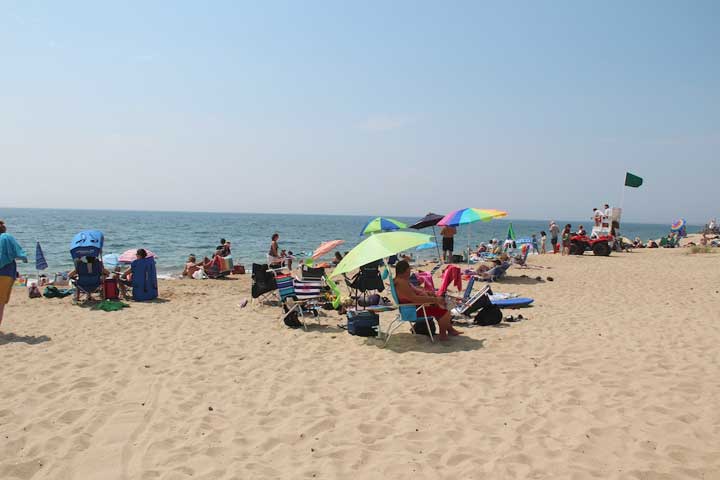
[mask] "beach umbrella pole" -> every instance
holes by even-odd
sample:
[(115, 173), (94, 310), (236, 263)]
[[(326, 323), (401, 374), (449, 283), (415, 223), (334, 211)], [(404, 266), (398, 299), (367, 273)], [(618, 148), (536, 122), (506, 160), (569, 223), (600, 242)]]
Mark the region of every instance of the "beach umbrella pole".
[(441, 253), (440, 248), (437, 237), (435, 226), (432, 226), (434, 238), (435, 239), (436, 247), (438, 254), (438, 258), (440, 263), (444, 263), (442, 258), (442, 254)]

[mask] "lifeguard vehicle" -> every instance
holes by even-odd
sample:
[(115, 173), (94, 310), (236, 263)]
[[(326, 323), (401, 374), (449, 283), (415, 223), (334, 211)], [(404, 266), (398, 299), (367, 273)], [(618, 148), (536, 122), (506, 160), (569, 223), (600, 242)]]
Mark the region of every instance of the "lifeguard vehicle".
[(594, 255), (603, 256), (609, 256), (614, 247), (619, 236), (619, 232), (622, 209), (618, 208), (613, 208), (605, 212), (602, 216), (595, 219), (590, 235), (575, 235), (571, 237), (570, 252), (571, 255), (582, 255), (588, 250), (592, 251)]

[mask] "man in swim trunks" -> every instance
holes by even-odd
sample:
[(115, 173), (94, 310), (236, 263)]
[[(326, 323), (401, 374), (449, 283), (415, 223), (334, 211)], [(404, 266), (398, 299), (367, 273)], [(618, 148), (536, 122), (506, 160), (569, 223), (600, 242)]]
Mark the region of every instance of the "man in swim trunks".
[[(447, 340), (449, 336), (456, 336), (463, 333), (453, 328), (450, 313), (445, 307), (445, 299), (414, 286), (410, 282), (411, 270), (408, 261), (402, 260), (395, 265), (396, 276), (394, 280), (399, 302), (405, 304), (424, 305), (424, 315), (435, 318), (438, 322), (439, 332), (438, 336), (440, 340)], [(418, 315), (423, 314), (422, 309)]]
[(445, 263), (451, 263), (453, 258), (454, 242), (454, 237), (457, 233), (457, 229), (452, 226), (444, 226), (441, 231), (442, 241), (442, 245), (443, 259)]

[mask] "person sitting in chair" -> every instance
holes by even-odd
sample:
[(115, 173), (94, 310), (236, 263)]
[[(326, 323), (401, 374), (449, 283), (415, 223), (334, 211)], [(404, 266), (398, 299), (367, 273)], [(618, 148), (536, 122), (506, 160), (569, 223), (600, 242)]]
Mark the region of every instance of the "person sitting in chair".
[[(127, 288), (132, 286), (132, 267), (129, 267), (126, 271), (121, 274), (119, 278), (119, 285), (121, 292), (122, 296), (127, 299), (128, 297), (127, 292)], [(145, 249), (140, 248), (136, 252), (136, 259), (142, 259), (147, 257), (147, 253)]]
[[(101, 272), (101, 281), (110, 275), (110, 273), (104, 266), (101, 260), (95, 257), (88, 256), (86, 257), (82, 257), (76, 260), (87, 264), (88, 266), (88, 271), (91, 271), (95, 268), (99, 268)], [(68, 278), (76, 281), (79, 276), (76, 268), (68, 273)], [(74, 298), (75, 302), (79, 302), (80, 290), (76, 285)], [(92, 301), (92, 294), (88, 291), (86, 301)]]
[(395, 266), (396, 277), (394, 281), (398, 297), (400, 304), (408, 304), (425, 305), (425, 314), (430, 317), (434, 317), (438, 322), (440, 340), (447, 340), (449, 336), (456, 336), (462, 333), (454, 328), (452, 325), (450, 312), (445, 307), (445, 300), (441, 297), (425, 291), (420, 288), (413, 286), (410, 282), (411, 269), (409, 263), (404, 260), (400, 260)]
[(343, 257), (340, 251), (336, 251), (334, 255), (334, 258), (332, 262), (335, 266), (339, 264), (342, 261)]

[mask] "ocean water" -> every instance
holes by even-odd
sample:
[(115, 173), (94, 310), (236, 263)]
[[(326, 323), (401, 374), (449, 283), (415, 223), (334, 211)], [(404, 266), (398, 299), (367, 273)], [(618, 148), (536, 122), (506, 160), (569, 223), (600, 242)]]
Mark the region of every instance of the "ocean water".
[[(0, 208), (0, 219), (5, 220), (9, 233), (13, 234), (30, 256), (30, 263), (19, 265), (22, 272), (34, 271), (35, 242), (40, 241), (51, 273), (71, 269), (70, 242), (77, 232), (87, 229), (100, 229), (105, 235), (104, 253), (121, 253), (130, 248), (148, 248), (158, 255), (158, 272), (165, 276), (178, 276), (190, 252), (201, 258), (212, 253), (222, 237), (231, 241), (234, 261), (249, 266), (253, 261), (264, 263), (272, 234), (277, 231), (280, 236), (279, 247), (296, 253), (313, 251), (323, 240), (343, 239), (346, 243), (339, 247), (342, 252), (348, 251), (363, 239), (358, 233), (371, 216), (174, 212), (121, 211)], [(460, 249), (469, 242), (474, 245), (492, 238), (504, 239), (511, 221), (518, 239), (548, 229), (548, 221), (502, 219), (484, 223), (477, 223), (460, 227), (456, 241), (456, 250)], [(627, 237), (640, 236), (644, 241), (667, 234), (670, 225), (622, 223), (622, 234)], [(434, 249), (414, 253), (421, 257), (437, 257)], [(560, 226), (570, 222), (574, 227), (581, 222), (555, 218)], [(413, 223), (418, 218), (392, 217), (407, 223)], [(695, 232), (701, 226), (689, 226), (688, 232)], [(432, 235), (432, 228), (421, 231)], [(586, 227), (591, 223), (589, 219), (582, 222)]]

